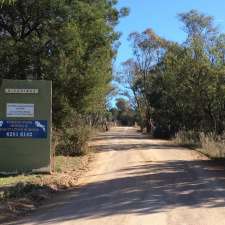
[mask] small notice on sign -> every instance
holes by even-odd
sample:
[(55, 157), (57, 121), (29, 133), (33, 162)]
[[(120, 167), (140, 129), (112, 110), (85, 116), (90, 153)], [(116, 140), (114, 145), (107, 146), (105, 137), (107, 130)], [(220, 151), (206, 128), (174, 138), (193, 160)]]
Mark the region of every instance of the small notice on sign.
[(25, 104), (11, 103), (7, 103), (6, 116), (9, 117), (13, 117), (24, 118), (28, 117), (30, 118), (34, 117), (34, 104)]

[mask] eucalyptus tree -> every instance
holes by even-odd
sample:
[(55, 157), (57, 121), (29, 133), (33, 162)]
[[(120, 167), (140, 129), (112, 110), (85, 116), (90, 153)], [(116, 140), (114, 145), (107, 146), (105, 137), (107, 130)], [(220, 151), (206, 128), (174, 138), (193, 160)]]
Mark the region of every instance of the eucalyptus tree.
[(137, 104), (145, 113), (142, 117), (146, 127), (154, 127), (154, 133), (158, 136), (169, 136), (181, 129), (220, 133), (224, 132), (225, 126), (225, 69), (224, 65), (225, 53), (225, 35), (219, 32), (212, 17), (203, 14), (192, 9), (190, 12), (179, 14), (179, 18), (183, 24), (183, 28), (187, 35), (186, 41), (182, 44), (171, 42), (159, 37), (150, 30), (142, 33), (135, 33), (131, 34), (131, 39), (133, 46), (133, 58), (124, 63), (124, 75), (132, 80), (129, 82), (137, 103), (141, 99), (144, 105)]
[(116, 50), (115, 45), (120, 35), (114, 28), (118, 23), (121, 17), (127, 15), (128, 11), (126, 8), (120, 10), (116, 8), (117, 1), (105, 0), (92, 1), (86, 0), (73, 0), (69, 1), (63, 0), (15, 0), (12, 4), (8, 4), (4, 1), (0, 9), (0, 79), (4, 78), (11, 79), (45, 79), (53, 81), (53, 114), (54, 124), (59, 127), (63, 125), (65, 121), (70, 121), (78, 115), (88, 116), (95, 119), (101, 114), (105, 112), (106, 97), (111, 89), (110, 83), (112, 79), (112, 61), (116, 55)]
[(135, 77), (136, 81), (134, 86), (136, 91), (139, 95), (139, 105), (142, 101), (142, 108), (144, 108), (145, 115), (144, 119), (148, 133), (152, 130), (153, 126), (151, 115), (153, 110), (149, 101), (149, 94), (151, 89), (151, 85), (152, 73), (156, 65), (159, 64), (165, 52), (165, 49), (167, 45), (167, 41), (155, 34), (153, 30), (149, 29), (141, 33), (132, 33), (130, 36), (130, 40), (132, 43), (134, 59), (135, 71)]

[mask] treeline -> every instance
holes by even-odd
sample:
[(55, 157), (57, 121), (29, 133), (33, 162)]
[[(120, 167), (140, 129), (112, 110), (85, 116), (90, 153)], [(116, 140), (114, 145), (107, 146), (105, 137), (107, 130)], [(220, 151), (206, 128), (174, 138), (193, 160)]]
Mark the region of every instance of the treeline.
[(125, 126), (135, 126), (136, 116), (137, 115), (135, 109), (133, 109), (128, 100), (124, 98), (118, 98), (117, 100), (116, 98), (116, 102), (115, 106), (117, 107), (112, 107), (110, 110), (110, 115), (109, 119), (116, 125)]
[(196, 132), (213, 133), (220, 136), (225, 130), (225, 34), (221, 33), (214, 24), (214, 18), (193, 10), (192, 11), (178, 15), (179, 20), (183, 23), (183, 29), (187, 35), (186, 40), (181, 44), (166, 40), (156, 34), (150, 29), (147, 30), (142, 33), (131, 33), (130, 40), (132, 44), (134, 57), (123, 64), (124, 69), (123, 74), (120, 78), (126, 87), (131, 98), (135, 103), (136, 109), (139, 115), (139, 123), (142, 129), (146, 128), (148, 132), (152, 132), (157, 137), (171, 137), (181, 130), (187, 131), (191, 130)]
[(0, 14), (0, 79), (12, 79), (53, 80), (53, 119), (54, 127), (64, 135), (63, 139), (67, 138), (67, 142), (80, 149), (79, 143), (84, 141), (79, 139), (81, 134), (81, 136), (86, 134), (87, 127), (96, 127), (102, 124), (107, 116), (106, 103), (106, 98), (112, 89), (111, 85), (112, 75), (112, 61), (116, 55), (116, 44), (120, 34), (114, 30), (120, 18), (128, 13), (128, 10), (124, 8), (120, 10), (116, 9), (117, 0), (112, 0), (19, 0), (15, 1), (1, 1)]

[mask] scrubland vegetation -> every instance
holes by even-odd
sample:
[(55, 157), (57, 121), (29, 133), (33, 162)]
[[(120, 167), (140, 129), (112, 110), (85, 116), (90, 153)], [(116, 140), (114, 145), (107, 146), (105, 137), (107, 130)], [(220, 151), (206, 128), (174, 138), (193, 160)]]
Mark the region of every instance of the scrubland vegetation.
[[(117, 0), (99, 0), (95, 1), (85, 0), (1, 0), (0, 4), (0, 84), (3, 79), (34, 80), (51, 80), (53, 84), (53, 149), (56, 154), (55, 175), (40, 175), (30, 174), (7, 177), (0, 177), (0, 202), (5, 205), (2, 215), (11, 207), (14, 211), (20, 209), (22, 205), (31, 205), (35, 207), (34, 202), (38, 203), (47, 198), (54, 191), (74, 186), (81, 171), (85, 170), (86, 166), (90, 159), (88, 142), (96, 130), (108, 130), (110, 121), (125, 126), (132, 126), (137, 123), (141, 129), (156, 138), (173, 138), (177, 144), (200, 149), (203, 153), (214, 158), (225, 158), (225, 36), (217, 27), (213, 18), (194, 10), (179, 14), (178, 18), (183, 25), (183, 30), (186, 34), (186, 40), (182, 43), (177, 43), (160, 37), (150, 28), (141, 33), (135, 32), (131, 34), (129, 38), (133, 51), (133, 57), (122, 64), (123, 69), (114, 76), (113, 65), (117, 51), (120, 33), (115, 31), (116, 26), (122, 17), (128, 15), (128, 8), (117, 9)], [(110, 96), (116, 91), (111, 83), (113, 79), (123, 85), (120, 91), (127, 98), (118, 98), (114, 108), (109, 107)], [(7, 200), (21, 199), (21, 204), (17, 207), (8, 205)]]
[(117, 80), (126, 87), (125, 91), (131, 100), (137, 113), (138, 122), (142, 129), (145, 129), (155, 137), (160, 138), (172, 138), (176, 136), (177, 142), (187, 145), (201, 146), (208, 155), (219, 157), (224, 156), (224, 143), (223, 134), (225, 130), (225, 34), (221, 33), (215, 24), (213, 17), (206, 15), (195, 10), (191, 10), (190, 12), (178, 14), (178, 18), (183, 25), (183, 30), (186, 34), (186, 40), (182, 43), (177, 43), (163, 38), (157, 35), (152, 29), (148, 29), (141, 33), (134, 32), (130, 36), (130, 40), (133, 47), (133, 58), (130, 59), (123, 63), (123, 71), (117, 75)]
[(214, 134), (216, 133), (208, 133), (206, 134), (202, 132), (201, 133), (197, 133), (193, 131), (179, 131), (176, 135), (174, 141), (178, 144), (188, 147), (191, 147), (196, 148), (203, 153), (212, 158), (218, 159), (223, 158), (225, 158), (225, 134), (219, 135)]

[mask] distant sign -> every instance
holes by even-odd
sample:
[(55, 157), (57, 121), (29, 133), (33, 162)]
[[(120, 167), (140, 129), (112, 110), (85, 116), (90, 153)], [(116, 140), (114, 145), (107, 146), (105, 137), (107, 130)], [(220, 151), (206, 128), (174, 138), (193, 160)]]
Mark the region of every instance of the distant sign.
[(6, 94), (37, 94), (39, 93), (39, 89), (27, 89), (29, 88), (25, 89), (21, 89), (15, 88), (17, 89), (13, 88), (6, 88), (5, 91)]
[(7, 103), (6, 116), (9, 117), (15, 117), (19, 118), (30, 117), (34, 117), (34, 104), (25, 104), (11, 103)]
[(44, 120), (27, 120), (23, 121), (15, 120), (0, 120), (0, 138), (47, 138), (47, 136), (48, 122)]

